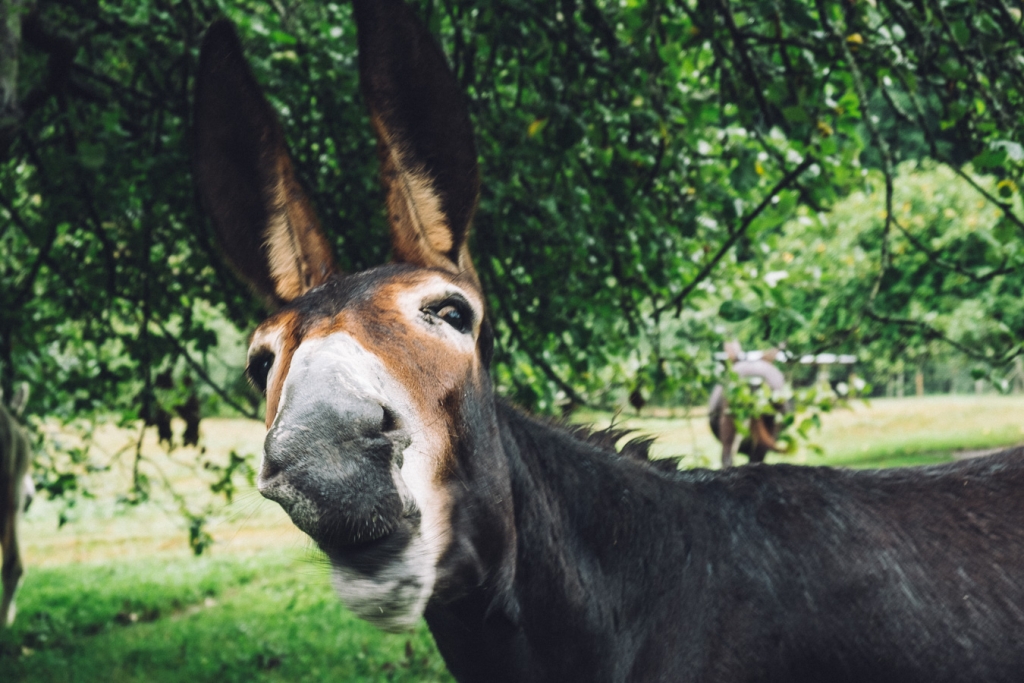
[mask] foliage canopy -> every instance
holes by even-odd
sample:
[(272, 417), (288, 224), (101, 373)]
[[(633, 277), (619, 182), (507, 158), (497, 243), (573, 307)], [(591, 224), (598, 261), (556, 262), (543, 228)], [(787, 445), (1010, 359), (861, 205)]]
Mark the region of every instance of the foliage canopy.
[[(1024, 33), (1020, 8), (997, 0), (870, 0), (847, 3), (801, 0), (559, 0), (416, 0), (423, 15), (438, 34), (467, 93), (478, 136), (484, 187), (472, 246), (498, 331), (496, 375), (503, 390), (525, 405), (549, 411), (564, 403), (606, 403), (637, 387), (668, 400), (699, 401), (712, 370), (709, 350), (734, 333), (801, 352), (862, 350), (884, 359), (943, 340), (996, 368), (1020, 354), (1024, 317), (1019, 300), (1024, 226), (1017, 197), (1024, 157), (1020, 111), (1024, 82)], [(240, 378), (241, 354), (224, 360), (223, 345), (259, 319), (258, 306), (222, 264), (196, 203), (189, 173), (189, 94), (202, 30), (222, 14), (238, 23), (258, 78), (281, 115), (298, 168), (345, 269), (361, 269), (386, 260), (386, 232), (369, 125), (358, 95), (353, 25), (348, 4), (202, 0), (2, 1), (6, 37), (19, 47), (0, 73), (0, 381), (6, 389), (19, 379), (35, 384), (34, 413), (68, 417), (98, 411), (151, 420), (185, 402), (194, 380), (209, 412), (227, 404), (248, 415), (258, 409)], [(831, 230), (845, 256), (826, 264), (805, 253)], [(925, 159), (931, 190), (901, 161)], [(871, 191), (875, 199), (854, 199), (839, 217), (828, 217), (837, 201)], [(953, 216), (936, 212), (934, 193), (948, 192)], [(984, 226), (959, 220), (979, 201)]]

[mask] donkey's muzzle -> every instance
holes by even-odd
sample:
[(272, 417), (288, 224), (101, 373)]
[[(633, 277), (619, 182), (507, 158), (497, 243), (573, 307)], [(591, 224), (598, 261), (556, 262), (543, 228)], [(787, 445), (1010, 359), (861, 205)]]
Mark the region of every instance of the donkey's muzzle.
[(263, 462), (258, 484), (262, 495), (281, 504), (297, 526), (309, 535), (328, 553), (349, 546), (366, 545), (383, 539), (407, 524), (407, 512), (396, 482), (401, 461), (401, 451), (408, 442), (403, 433), (394, 429), (394, 421), (387, 410), (374, 402), (353, 397), (307, 394), (286, 401), (265, 440)]

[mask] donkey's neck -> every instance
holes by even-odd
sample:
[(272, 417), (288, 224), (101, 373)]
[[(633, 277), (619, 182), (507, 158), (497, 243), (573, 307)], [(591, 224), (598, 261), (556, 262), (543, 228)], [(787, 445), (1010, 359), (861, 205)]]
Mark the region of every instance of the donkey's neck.
[[(501, 447), (507, 460), (515, 519), (514, 574), (509, 585), (490, 584), (456, 602), (427, 610), (427, 619), (452, 672), (460, 681), (541, 680), (596, 680), (624, 678), (643, 644), (639, 639), (652, 598), (678, 586), (677, 573), (685, 563), (686, 500), (679, 482), (649, 465), (588, 443), (566, 430), (530, 418), (501, 403), (497, 407)], [(651, 562), (651, 547), (659, 548), (658, 562)]]

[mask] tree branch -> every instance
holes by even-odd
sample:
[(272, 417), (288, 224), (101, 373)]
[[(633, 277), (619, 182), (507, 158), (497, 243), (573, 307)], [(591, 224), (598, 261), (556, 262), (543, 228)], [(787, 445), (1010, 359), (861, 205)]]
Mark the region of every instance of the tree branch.
[(534, 352), (526, 342), (525, 336), (513, 318), (508, 312), (509, 308), (502, 297), (501, 290), (496, 281), (489, 260), (485, 260), (481, 271), (487, 273), (488, 278), (491, 282), (488, 289), (498, 300), (500, 308), (503, 314), (502, 318), (508, 326), (510, 331), (522, 350), (527, 354), (531, 361), (535, 365), (574, 402), (582, 406), (588, 405), (588, 401), (583, 397), (570, 385), (558, 375), (550, 365), (544, 359)]
[(941, 268), (961, 274), (978, 284), (982, 284), (1000, 275), (1017, 271), (1018, 267), (1006, 267), (1004, 258), (1003, 265), (982, 276), (977, 275), (959, 264), (946, 261), (936, 252), (930, 249), (897, 220), (893, 218), (893, 223), (898, 229), (917, 249), (925, 254), (930, 261)]
[[(933, 157), (945, 164), (988, 201), (1001, 209), (1006, 217), (1009, 218), (1024, 234), (1024, 221), (1013, 212), (1010, 202), (1003, 202), (983, 188), (968, 174), (946, 156), (939, 151), (937, 141), (927, 125), (924, 111), (919, 100), (907, 83), (902, 73), (894, 67), (891, 72), (898, 78), (913, 106), (918, 120), (917, 125), (924, 135)], [(882, 88), (883, 95), (898, 114), (910, 118), (896, 104), (888, 94), (887, 89)]]
[(672, 307), (676, 309), (675, 316), (681, 315), (683, 304), (687, 298), (702, 281), (706, 279), (717, 264), (724, 256), (746, 232), (752, 223), (771, 203), (773, 198), (788, 186), (816, 161), (813, 157), (807, 156), (797, 167), (788, 173), (774, 186), (753, 211), (746, 216), (738, 227), (730, 232), (728, 237), (716, 253), (704, 266), (691, 282), (678, 294), (671, 300), (656, 310), (659, 314)]
[(878, 322), (903, 327), (912, 327), (923, 331), (927, 338), (943, 341), (967, 356), (974, 359), (1000, 365), (1004, 365), (1009, 362), (1020, 353), (1020, 345), (1016, 345), (1011, 351), (1004, 354), (998, 358), (994, 358), (980, 354), (970, 347), (960, 343), (954, 340), (925, 322), (912, 319), (895, 317), (882, 314), (869, 308), (865, 312), (866, 316)]
[[(42, 265), (47, 261), (58, 233), (57, 222), (52, 222), (44, 244), (40, 246), (33, 245), (38, 249), (37, 255), (28, 272), (22, 279), (18, 287), (18, 291), (8, 305), (11, 311), (15, 311), (21, 308), (29, 298)], [(19, 225), (27, 238), (29, 233), (23, 220), (17, 212), (13, 203), (4, 195), (0, 192), (0, 203), (10, 214), (13, 222)]]
[(159, 320), (151, 319), (164, 336), (164, 337), (186, 361), (201, 379), (230, 406), (248, 418), (259, 421), (260, 417), (257, 412), (243, 406), (232, 399), (228, 393), (211, 379), (201, 364), (191, 357), (187, 349), (164, 326)]
[[(777, 123), (767, 102), (764, 97), (763, 89), (748, 51), (744, 37), (737, 27), (730, 5), (730, 0), (720, 0), (720, 10), (740, 58), (741, 65), (760, 109), (767, 125), (772, 125)], [(782, 120), (782, 127), (788, 131), (788, 124)]]

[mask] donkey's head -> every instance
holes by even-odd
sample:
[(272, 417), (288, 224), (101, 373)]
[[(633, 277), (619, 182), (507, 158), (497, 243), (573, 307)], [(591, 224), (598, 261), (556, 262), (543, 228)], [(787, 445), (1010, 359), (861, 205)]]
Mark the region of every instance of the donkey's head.
[(479, 188), (476, 153), (466, 107), (441, 50), (411, 11), (398, 0), (356, 0), (360, 79), (376, 133), (395, 262), (352, 275), (339, 273), (311, 206), (298, 183), (278, 119), (257, 86), (230, 23), (214, 23), (203, 41), (196, 88), (194, 170), (198, 188), (229, 263), (275, 312), (251, 335), (247, 372), (253, 384), (266, 394), (267, 434), (258, 485), (263, 495), (280, 503), (293, 519), (330, 557), (339, 594), (355, 612), (387, 629), (414, 624), (430, 598), (443, 599), (453, 577), (492, 564), (509, 531), (507, 521), (475, 504), (474, 495), (509, 499), (498, 476), (470, 490), (465, 483), (501, 472), (488, 370), (492, 341), (483, 295), (466, 246)]

